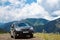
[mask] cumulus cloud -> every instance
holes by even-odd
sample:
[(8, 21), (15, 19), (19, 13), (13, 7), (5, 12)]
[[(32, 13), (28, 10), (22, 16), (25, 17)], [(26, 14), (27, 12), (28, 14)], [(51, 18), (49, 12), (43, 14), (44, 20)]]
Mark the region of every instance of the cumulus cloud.
[[(7, 6), (1, 7), (0, 8), (0, 22), (9, 22), (23, 19), (28, 18), (43, 18), (49, 20), (53, 20), (59, 17), (53, 17), (53, 15), (55, 16), (58, 15), (56, 16), (60, 16), (60, 15), (59, 15), (60, 11), (57, 11), (50, 14), (44, 7), (47, 7), (46, 4), (43, 8), (42, 3), (44, 1), (40, 0), (37, 0), (37, 3), (34, 2), (30, 4), (25, 4), (26, 0), (9, 0), (9, 1), (11, 4)], [(53, 1), (55, 0), (51, 1), (53, 0), (49, 1), (51, 0), (46, 0), (46, 3), (49, 4), (50, 7), (52, 7), (56, 4), (57, 5), (56, 3), (58, 3), (58, 1)], [(3, 0), (3, 2), (8, 1), (6, 0), (5, 1)], [(51, 5), (51, 3), (52, 3), (52, 4)], [(58, 14), (57, 15), (57, 13), (58, 13)], [(48, 8), (48, 9), (49, 9), (49, 8)]]
[(0, 12), (0, 21), (5, 22), (9, 22), (11, 19), (11, 21), (14, 20), (16, 14), (13, 14), (16, 12), (10, 11), (5, 11), (7, 10), (2, 8)]
[[(17, 20), (16, 17), (16, 16), (20, 11), (20, 10), (25, 4), (25, 0), (19, 0), (21, 1), (15, 0), (1, 0), (2, 6), (0, 6), (0, 22), (8, 22), (12, 21)], [(7, 6), (6, 4), (4, 7), (4, 3), (7, 1), (9, 1), (11, 4)]]
[(45, 12), (45, 9), (41, 6), (35, 3), (30, 4), (32, 5), (27, 4), (25, 5), (26, 6), (21, 9), (10, 10), (10, 11), (6, 9), (10, 7), (1, 8), (1, 13), (0, 11), (1, 15), (1, 19), (0, 20), (5, 22), (6, 21), (7, 22), (17, 20), (28, 18), (42, 18), (49, 19), (50, 20), (49, 16), (50, 18), (50, 16), (46, 10)]
[(52, 16), (51, 21), (56, 19), (60, 18), (60, 10), (58, 10), (53, 12), (52, 11), (51, 18)]
[(60, 10), (56, 10), (58, 11), (55, 11), (51, 14), (54, 16), (59, 17), (60, 15)]
[(41, 4), (43, 0), (37, 0), (37, 3), (40, 4)]
[(17, 15), (19, 15), (18, 18), (21, 16), (21, 17), (26, 18), (24, 17), (29, 18), (49, 18), (50, 15), (49, 15), (47, 11), (45, 11), (43, 7), (38, 5), (39, 4), (33, 3), (31, 5), (27, 5), (23, 8), (22, 8), (20, 13), (22, 13)]
[[(2, 5), (2, 7), (8, 6), (11, 6), (16, 8), (20, 7), (20, 8), (24, 6), (26, 1), (27, 0), (2, 0), (0, 1)], [(11, 5), (9, 5), (9, 4), (10, 4)]]
[(60, 5), (59, 7), (60, 3), (60, 0), (43, 0), (42, 5), (47, 11), (51, 13), (56, 10), (60, 10)]
[(9, 0), (9, 2), (11, 2), (13, 4), (22, 6), (25, 5), (26, 0)]
[(52, 7), (58, 4), (59, 0), (47, 0), (46, 3), (49, 4), (50, 7)]

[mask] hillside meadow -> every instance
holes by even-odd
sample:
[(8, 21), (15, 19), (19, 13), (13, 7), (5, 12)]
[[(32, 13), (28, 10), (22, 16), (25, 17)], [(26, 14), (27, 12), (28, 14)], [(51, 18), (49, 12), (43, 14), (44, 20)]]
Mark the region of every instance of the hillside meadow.
[(35, 33), (34, 36), (37, 37), (38, 37), (44, 40), (60, 40), (60, 34), (58, 33)]

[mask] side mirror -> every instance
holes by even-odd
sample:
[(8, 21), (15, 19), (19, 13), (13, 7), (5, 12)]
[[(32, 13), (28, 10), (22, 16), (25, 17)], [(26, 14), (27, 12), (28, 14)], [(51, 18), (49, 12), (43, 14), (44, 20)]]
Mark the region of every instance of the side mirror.
[(12, 24), (11, 28), (14, 28), (14, 24)]

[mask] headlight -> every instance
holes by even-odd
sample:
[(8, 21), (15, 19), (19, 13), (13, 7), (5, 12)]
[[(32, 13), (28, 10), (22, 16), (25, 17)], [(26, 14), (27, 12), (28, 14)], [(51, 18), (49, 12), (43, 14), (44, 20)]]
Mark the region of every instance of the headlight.
[(16, 28), (15, 30), (18, 31), (22, 31), (20, 29)]
[(30, 30), (33, 30), (33, 27), (30, 27)]

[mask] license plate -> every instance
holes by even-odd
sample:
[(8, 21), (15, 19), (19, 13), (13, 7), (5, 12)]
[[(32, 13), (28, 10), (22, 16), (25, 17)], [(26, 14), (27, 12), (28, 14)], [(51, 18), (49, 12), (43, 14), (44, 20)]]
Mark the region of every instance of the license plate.
[(23, 33), (28, 33), (28, 31), (24, 31)]

